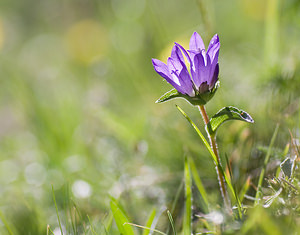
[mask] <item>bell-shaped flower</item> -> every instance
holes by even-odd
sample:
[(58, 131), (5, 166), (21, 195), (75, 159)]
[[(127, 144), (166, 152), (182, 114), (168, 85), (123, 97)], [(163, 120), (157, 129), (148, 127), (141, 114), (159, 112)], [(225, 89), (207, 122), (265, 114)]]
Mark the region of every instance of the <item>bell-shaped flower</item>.
[[(170, 99), (180, 97), (187, 99), (191, 103), (195, 105), (203, 105), (213, 97), (218, 86), (219, 65), (218, 60), (220, 44), (218, 35), (215, 35), (211, 40), (206, 52), (205, 47), (202, 39), (198, 33), (194, 32), (190, 41), (190, 48), (186, 51), (180, 44), (176, 43), (172, 50), (171, 55), (168, 59), (167, 64), (164, 63), (156, 59), (152, 59), (152, 61), (155, 71), (176, 89), (168, 92), (156, 102), (163, 102)], [(188, 69), (185, 63), (184, 56), (186, 57), (190, 65)]]

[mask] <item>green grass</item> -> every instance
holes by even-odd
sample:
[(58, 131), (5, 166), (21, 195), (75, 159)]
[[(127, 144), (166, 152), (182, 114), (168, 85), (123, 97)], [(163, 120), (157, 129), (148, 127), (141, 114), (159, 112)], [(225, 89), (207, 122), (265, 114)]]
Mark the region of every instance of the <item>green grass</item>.
[[(2, 0), (0, 11), (0, 234), (52, 234), (64, 231), (68, 234), (145, 234), (196, 234), (211, 231), (216, 234), (270, 234), (273, 230), (280, 234), (295, 234), (299, 226), (299, 172), (298, 167), (291, 178), (283, 174), (280, 164), (290, 156), (300, 155), (290, 142), (299, 139), (300, 117), (299, 111), (300, 57), (298, 0), (266, 1), (235, 0), (223, 1), (135, 1), (103, 0), (77, 1), (14, 1)], [(247, 111), (256, 123), (228, 122), (219, 129), (217, 138), (223, 169), (234, 208), (232, 217), (225, 213), (214, 167), (214, 155), (210, 152), (208, 143), (199, 139), (199, 132), (205, 140), (205, 129), (198, 111), (186, 102), (179, 99), (156, 105), (156, 100), (172, 87), (153, 71), (151, 57), (166, 61), (174, 41), (187, 46), (190, 35), (195, 31), (200, 32), (207, 46), (213, 34), (218, 33), (221, 41), (220, 60), (220, 87), (206, 108), (210, 117), (224, 106), (235, 106)], [(175, 105), (180, 106), (193, 122), (197, 132), (182, 118)], [(211, 215), (222, 215), (223, 223), (219, 224)], [(274, 140), (270, 143), (278, 122), (280, 126)], [(238, 208), (244, 215), (243, 220), (237, 220)], [(254, 207), (258, 187), (260, 204)]]

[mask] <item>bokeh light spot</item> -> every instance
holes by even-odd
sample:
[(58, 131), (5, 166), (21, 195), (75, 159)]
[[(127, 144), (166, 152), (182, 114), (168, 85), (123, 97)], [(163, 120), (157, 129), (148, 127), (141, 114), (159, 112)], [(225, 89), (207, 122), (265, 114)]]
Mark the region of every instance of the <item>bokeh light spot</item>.
[(261, 21), (265, 19), (266, 6), (266, 2), (268, 1), (254, 0), (244, 0), (240, 2), (243, 12), (249, 17), (255, 20)]
[(72, 191), (75, 197), (80, 198), (86, 198), (90, 197), (92, 193), (92, 189), (90, 185), (86, 181), (80, 180), (78, 180), (74, 182), (72, 186)]
[(35, 162), (30, 164), (25, 168), (25, 177), (28, 184), (31, 184), (36, 186), (40, 186), (45, 182), (47, 174), (44, 166), (38, 163)]
[(73, 58), (79, 62), (85, 64), (89, 64), (93, 62), (102, 58), (105, 53), (107, 46), (108, 48), (108, 43), (107, 34), (105, 28), (99, 23), (95, 21), (91, 20), (83, 20), (71, 26), (67, 32), (65, 36), (66, 46), (68, 51)]
[(18, 176), (19, 172), (19, 169), (17, 165), (11, 160), (8, 160), (0, 162), (0, 181), (1, 183), (5, 183), (7, 184), (12, 182), (16, 180)]

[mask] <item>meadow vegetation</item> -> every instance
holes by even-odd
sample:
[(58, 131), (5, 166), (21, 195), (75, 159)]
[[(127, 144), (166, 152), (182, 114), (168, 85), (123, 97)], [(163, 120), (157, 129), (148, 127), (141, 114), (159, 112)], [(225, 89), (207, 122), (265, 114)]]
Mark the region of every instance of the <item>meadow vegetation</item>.
[[(0, 6), (0, 234), (144, 234), (299, 234), (300, 227), (299, 206), (300, 175), (299, 162), (300, 115), (299, 111), (300, 83), (300, 0), (192, 0), (175, 0), (171, 1), (151, 0), (61, 0), (41, 1), (33, 0), (19, 1), (1, 0)], [(191, 34), (196, 31), (201, 35), (206, 46), (214, 34), (219, 34), (221, 46), (219, 58), (220, 72), (220, 86), (214, 97), (206, 106), (209, 117), (225, 106), (235, 106), (247, 111), (254, 120), (254, 124), (236, 121), (227, 122), (219, 129), (217, 139), (221, 161), (234, 193), (227, 188), (232, 205), (232, 213), (228, 213), (223, 202), (212, 157), (198, 135), (175, 105), (183, 110), (207, 139), (200, 112), (182, 99), (175, 99), (163, 104), (155, 104), (156, 100), (172, 87), (154, 72), (151, 58), (157, 58), (165, 62), (175, 41), (187, 48)]]

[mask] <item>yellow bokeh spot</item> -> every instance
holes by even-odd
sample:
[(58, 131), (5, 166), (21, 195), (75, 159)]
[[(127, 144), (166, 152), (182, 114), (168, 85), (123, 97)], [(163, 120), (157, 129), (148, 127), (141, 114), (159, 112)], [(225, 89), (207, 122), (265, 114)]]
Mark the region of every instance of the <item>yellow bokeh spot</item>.
[(107, 33), (104, 27), (99, 23), (93, 20), (83, 20), (71, 26), (67, 32), (65, 36), (66, 46), (71, 56), (76, 60), (80, 62), (85, 64), (89, 64), (93, 62), (102, 58), (105, 53), (108, 46), (108, 42)]
[(240, 0), (241, 7), (244, 13), (249, 17), (255, 20), (262, 21), (265, 19), (266, 3), (268, 2), (265, 0), (242, 0), (241, 2)]

